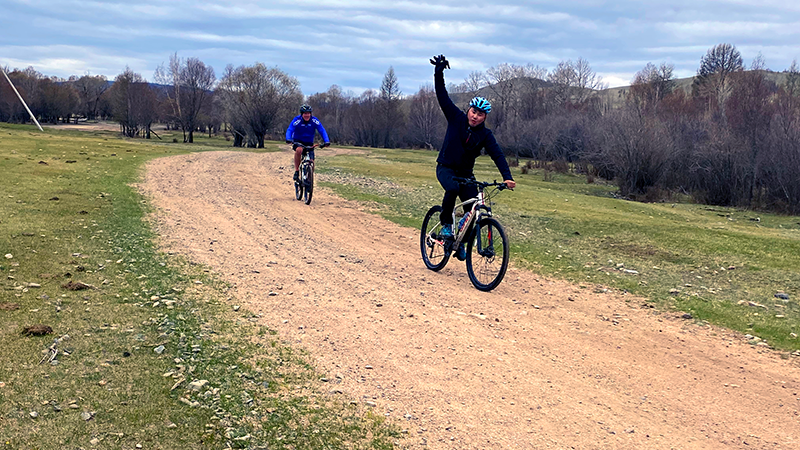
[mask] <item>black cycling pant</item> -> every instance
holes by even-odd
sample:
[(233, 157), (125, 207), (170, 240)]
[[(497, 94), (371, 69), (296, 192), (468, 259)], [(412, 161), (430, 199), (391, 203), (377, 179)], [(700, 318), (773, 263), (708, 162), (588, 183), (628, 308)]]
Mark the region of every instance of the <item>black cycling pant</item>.
[(452, 216), (457, 196), (463, 202), (469, 199), (477, 197), (478, 193), (477, 187), (473, 185), (466, 185), (460, 184), (452, 179), (455, 177), (469, 178), (473, 176), (472, 172), (467, 174), (459, 173), (453, 169), (439, 164), (436, 170), (437, 179), (445, 190), (445, 193), (442, 202), (442, 211), (440, 215), (440, 222), (443, 224), (452, 224)]
[[(296, 148), (301, 145), (309, 147), (313, 145), (313, 143), (309, 143), (301, 142), (297, 141), (293, 146), (293, 150), (297, 151), (296, 150)], [(307, 150), (307, 151), (310, 155), (310, 160), (315, 160), (315, 154), (314, 150)]]

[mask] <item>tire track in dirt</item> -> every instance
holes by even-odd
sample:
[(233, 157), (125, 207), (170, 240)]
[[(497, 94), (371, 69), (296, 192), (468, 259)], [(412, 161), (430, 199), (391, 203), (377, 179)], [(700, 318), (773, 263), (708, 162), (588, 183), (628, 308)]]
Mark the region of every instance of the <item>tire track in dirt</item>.
[(615, 292), (596, 292), (512, 267), (501, 286), (487, 294), (471, 287), (463, 263), (453, 260), (439, 273), (426, 270), (419, 256), (418, 230), (400, 227), (317, 188), (310, 206), (294, 200), (289, 153), (212, 152), (170, 157), (149, 162), (142, 187), (158, 209), (157, 220), (163, 246), (209, 266), (235, 286), (234, 296), (283, 338), (310, 351), (319, 370), (342, 382), (331, 387), (356, 400), (375, 402), (375, 414), (386, 414), (409, 432), (402, 445), (412, 448), (457, 449), (499, 448), (800, 449), (800, 384), (797, 359), (782, 360), (777, 353), (751, 347), (736, 333), (712, 327), (699, 327), (670, 313), (659, 314), (643, 306), (641, 299)]

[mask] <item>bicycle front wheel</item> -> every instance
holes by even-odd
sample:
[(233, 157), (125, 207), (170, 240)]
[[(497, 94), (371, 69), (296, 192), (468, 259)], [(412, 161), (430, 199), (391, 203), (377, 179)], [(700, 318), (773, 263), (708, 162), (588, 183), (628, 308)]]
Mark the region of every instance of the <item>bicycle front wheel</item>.
[(310, 164), (305, 166), (303, 173), (303, 200), (306, 205), (310, 204), (312, 199), (313, 191), (314, 174), (313, 165)]
[(474, 286), (481, 291), (490, 291), (498, 286), (502, 280), (507, 270), (509, 259), (508, 242), (504, 230), (498, 221), (493, 218), (483, 218), (476, 224), (472, 236), (468, 241), (466, 249), (467, 253), (466, 264), (468, 275)]
[(301, 200), (303, 197), (303, 184), (301, 180), (297, 180), (299, 181), (294, 181), (295, 190), (296, 196), (296, 200)]
[(427, 268), (434, 271), (438, 271), (445, 267), (449, 259), (451, 253), (448, 248), (451, 244), (438, 237), (442, 227), (439, 218), (442, 208), (438, 205), (431, 208), (426, 214), (422, 224), (420, 238), (420, 246), (422, 258)]

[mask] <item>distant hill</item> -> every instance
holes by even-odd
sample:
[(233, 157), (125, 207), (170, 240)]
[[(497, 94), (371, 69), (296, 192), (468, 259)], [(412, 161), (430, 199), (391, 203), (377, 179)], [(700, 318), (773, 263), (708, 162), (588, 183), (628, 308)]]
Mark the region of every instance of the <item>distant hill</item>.
[[(455, 93), (449, 92), (450, 96), (456, 105), (466, 105), (474, 95), (485, 97), (491, 101), (498, 96), (495, 92), (503, 90), (502, 82), (494, 85), (482, 87), (475, 94), (471, 93)], [(512, 83), (519, 88), (520, 92), (524, 94), (533, 91), (535, 87), (543, 89), (551, 88), (554, 84), (545, 80), (524, 77), (514, 79), (503, 83)]]
[[(599, 98), (611, 109), (621, 107), (631, 87), (632, 86), (623, 86), (596, 91)], [(767, 70), (762, 71), (766, 79), (773, 82), (779, 86), (785, 85), (787, 81), (787, 74), (784, 72), (775, 72)], [(674, 79), (677, 89), (683, 89), (687, 94), (691, 94), (693, 83), (696, 77)]]
[[(594, 91), (608, 109), (614, 109), (622, 106), (629, 91), (632, 86), (617, 87)], [(537, 85), (544, 89), (550, 88), (553, 84), (545, 80), (533, 79), (518, 79), (520, 78), (509, 81), (520, 87), (523, 93), (528, 92), (533, 89), (533, 86)], [(784, 72), (763, 71), (767, 80), (773, 81), (779, 86), (785, 85), (788, 75)], [(674, 79), (676, 85), (676, 89), (683, 89), (687, 94), (691, 94), (693, 84), (695, 77)], [(483, 96), (491, 100), (496, 97), (495, 91), (502, 91), (502, 86), (494, 85), (481, 88), (476, 95)], [(451, 93), (450, 96), (457, 105), (466, 105), (473, 94), (469, 93)]]

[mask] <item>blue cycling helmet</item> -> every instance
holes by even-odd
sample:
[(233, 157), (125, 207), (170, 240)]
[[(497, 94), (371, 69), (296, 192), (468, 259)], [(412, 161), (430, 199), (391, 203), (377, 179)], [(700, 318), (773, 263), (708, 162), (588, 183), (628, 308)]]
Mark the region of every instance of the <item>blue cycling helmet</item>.
[(305, 104), (300, 107), (300, 113), (307, 113), (305, 112), (311, 113), (312, 111), (312, 107), (309, 105)]
[(469, 106), (487, 114), (491, 111), (491, 103), (486, 99), (482, 97), (475, 97), (470, 101)]

